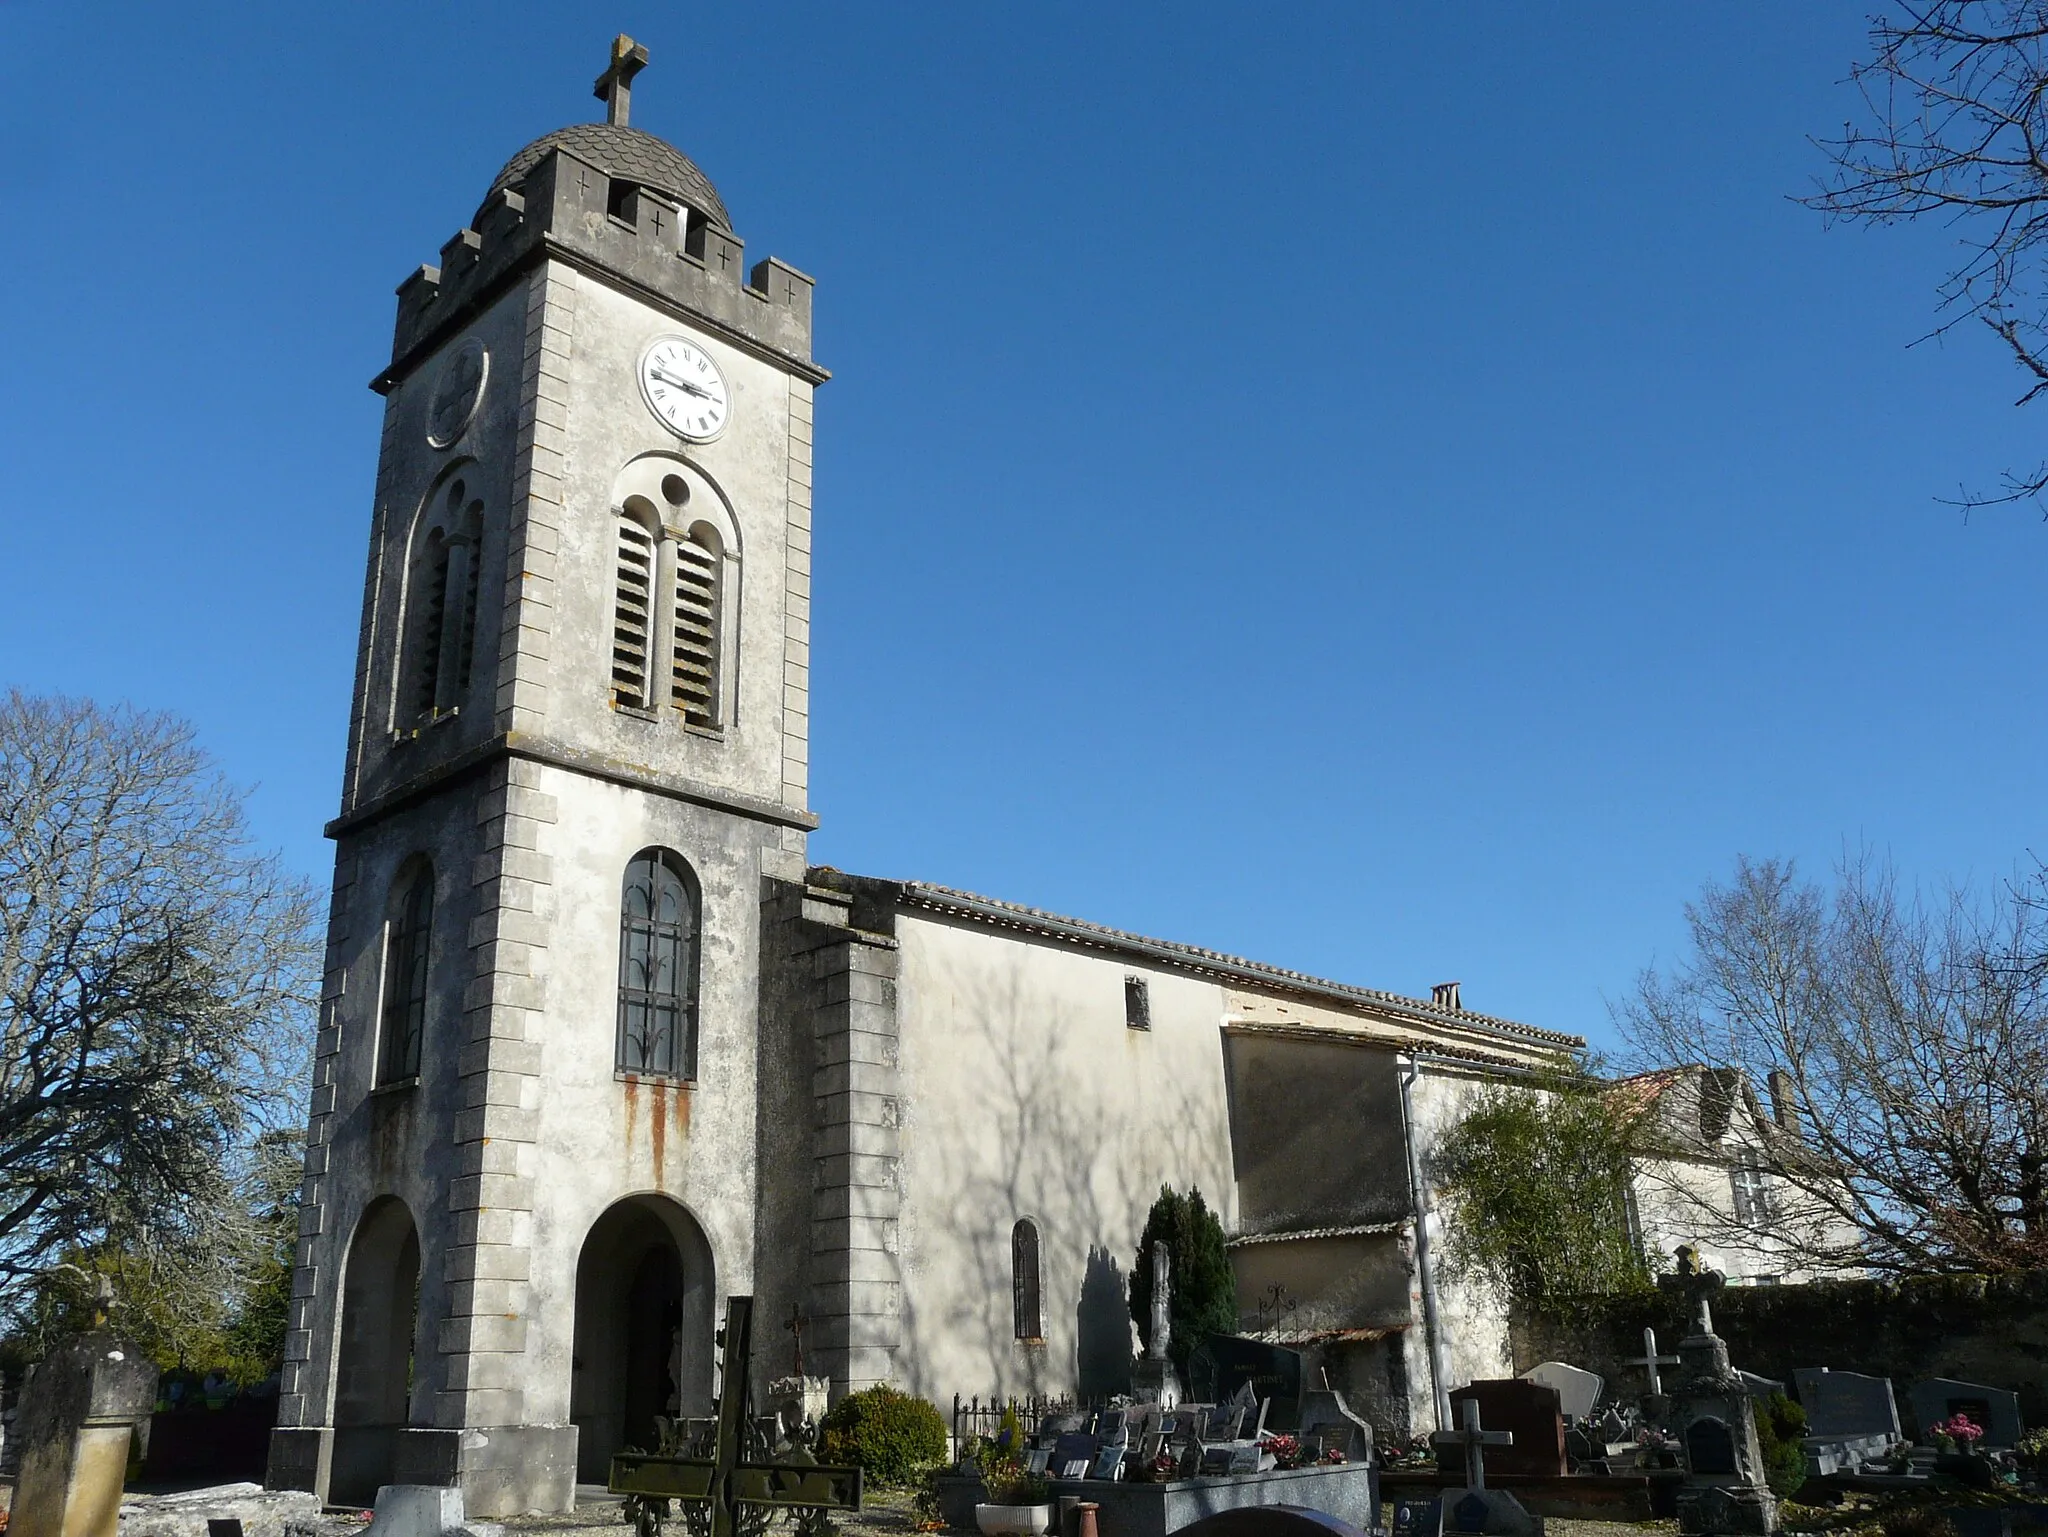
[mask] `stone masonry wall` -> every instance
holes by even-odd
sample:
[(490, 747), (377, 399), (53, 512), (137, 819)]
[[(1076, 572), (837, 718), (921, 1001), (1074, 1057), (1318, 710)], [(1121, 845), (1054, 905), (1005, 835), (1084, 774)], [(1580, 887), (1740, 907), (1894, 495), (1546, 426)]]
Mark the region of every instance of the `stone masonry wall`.
[[(1907, 1390), (1916, 1380), (1946, 1376), (2014, 1390), (2029, 1425), (2048, 1424), (2048, 1270), (2001, 1277), (1921, 1277), (1901, 1281), (1849, 1280), (1726, 1289), (1712, 1303), (1714, 1321), (1737, 1367), (1792, 1384), (1795, 1367), (1824, 1367), (1892, 1378), (1904, 1427), (1913, 1433)], [(1659, 1351), (1667, 1354), (1688, 1329), (1685, 1305), (1675, 1293), (1661, 1291), (1629, 1296), (1569, 1299), (1542, 1313), (1517, 1312), (1510, 1324), (1515, 1371), (1520, 1372), (1545, 1359), (1561, 1359), (1600, 1373), (1625, 1391), (1640, 1391), (1641, 1370), (1621, 1363), (1641, 1355), (1643, 1327), (1657, 1330)]]

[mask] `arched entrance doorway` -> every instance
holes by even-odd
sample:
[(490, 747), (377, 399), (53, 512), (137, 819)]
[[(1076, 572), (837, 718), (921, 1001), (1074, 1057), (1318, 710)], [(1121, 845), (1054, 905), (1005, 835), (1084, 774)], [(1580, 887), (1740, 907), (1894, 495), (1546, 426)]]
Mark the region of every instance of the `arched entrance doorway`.
[(343, 1284), (333, 1421), (335, 1431), (328, 1499), (336, 1503), (366, 1506), (374, 1501), (378, 1486), (393, 1482), (399, 1434), (408, 1422), (413, 1376), (420, 1256), (417, 1232), (407, 1207), (395, 1197), (380, 1197), (365, 1210), (350, 1246)]
[(681, 1205), (663, 1196), (643, 1195), (617, 1202), (599, 1217), (585, 1239), (577, 1269), (570, 1416), (578, 1428), (578, 1480), (603, 1483), (612, 1454), (624, 1446), (653, 1447), (655, 1415), (708, 1416), (713, 1392), (714, 1277), (710, 1248), (698, 1224)]

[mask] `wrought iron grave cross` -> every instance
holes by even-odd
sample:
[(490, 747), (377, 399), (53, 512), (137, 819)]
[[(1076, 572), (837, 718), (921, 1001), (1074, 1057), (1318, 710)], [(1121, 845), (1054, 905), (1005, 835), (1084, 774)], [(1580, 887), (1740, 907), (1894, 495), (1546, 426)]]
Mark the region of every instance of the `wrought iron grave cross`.
[(710, 1537), (740, 1537), (743, 1532), (758, 1531), (775, 1508), (815, 1512), (860, 1510), (863, 1485), (860, 1468), (820, 1466), (800, 1449), (780, 1461), (768, 1460), (764, 1449), (745, 1444), (751, 1425), (747, 1370), (751, 1352), (751, 1296), (730, 1296), (722, 1336), (724, 1369), (711, 1458), (626, 1452), (613, 1455), (608, 1491), (655, 1500), (673, 1499), (708, 1507)]

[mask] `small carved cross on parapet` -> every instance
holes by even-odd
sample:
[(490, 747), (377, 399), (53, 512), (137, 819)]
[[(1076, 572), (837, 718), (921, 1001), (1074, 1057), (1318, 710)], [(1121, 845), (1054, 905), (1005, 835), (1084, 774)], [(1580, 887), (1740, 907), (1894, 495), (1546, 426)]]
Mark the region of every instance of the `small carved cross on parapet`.
[(629, 126), (631, 81), (649, 61), (648, 49), (621, 33), (613, 42), (609, 67), (597, 80), (594, 87), (594, 95), (608, 104), (607, 123), (622, 127)]
[(1474, 1490), (1485, 1489), (1483, 1454), (1484, 1447), (1508, 1447), (1514, 1444), (1513, 1433), (1482, 1430), (1479, 1404), (1474, 1398), (1461, 1401), (1461, 1429), (1435, 1432), (1431, 1438), (1433, 1444), (1439, 1446), (1461, 1446), (1464, 1451), (1467, 1487)]
[(1680, 1357), (1658, 1354), (1655, 1330), (1646, 1326), (1642, 1334), (1645, 1353), (1643, 1357), (1630, 1359), (1623, 1364), (1644, 1367), (1648, 1383), (1648, 1393), (1661, 1396), (1662, 1390), (1659, 1367), (1680, 1365)]

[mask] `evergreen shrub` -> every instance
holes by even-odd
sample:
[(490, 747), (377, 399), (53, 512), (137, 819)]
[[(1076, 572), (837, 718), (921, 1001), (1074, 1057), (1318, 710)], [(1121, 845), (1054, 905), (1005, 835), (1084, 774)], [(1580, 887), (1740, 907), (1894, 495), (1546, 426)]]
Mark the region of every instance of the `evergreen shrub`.
[(884, 1486), (911, 1485), (922, 1466), (943, 1461), (948, 1454), (948, 1433), (943, 1417), (935, 1406), (885, 1383), (849, 1395), (828, 1411), (821, 1424), (822, 1438), (820, 1461), (830, 1465), (858, 1465), (869, 1479)]
[(1773, 1493), (1784, 1498), (1796, 1493), (1808, 1479), (1808, 1462), (1800, 1440), (1807, 1434), (1807, 1420), (1803, 1409), (1781, 1392), (1773, 1392), (1767, 1400), (1757, 1405), (1756, 1425), (1759, 1448), (1764, 1464), (1766, 1480)]

